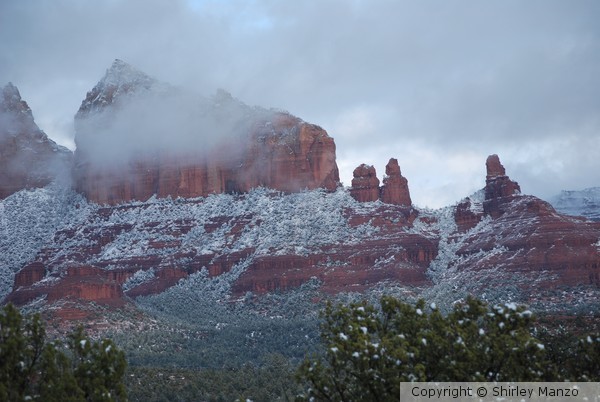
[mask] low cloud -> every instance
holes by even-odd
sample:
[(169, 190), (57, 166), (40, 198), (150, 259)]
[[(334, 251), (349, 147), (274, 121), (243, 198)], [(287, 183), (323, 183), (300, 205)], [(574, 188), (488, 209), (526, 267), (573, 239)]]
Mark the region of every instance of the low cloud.
[(181, 155), (201, 157), (208, 155), (218, 146), (227, 146), (229, 151), (225, 154), (233, 160), (245, 149), (245, 142), (258, 122), (267, 120), (272, 113), (266, 109), (249, 107), (222, 90), (212, 97), (205, 97), (177, 88), (158, 85), (159, 87), (122, 95), (111, 105), (93, 109), (89, 112), (78, 115), (75, 122), (77, 149), (85, 152), (85, 159), (97, 165), (111, 166), (158, 155)]
[(600, 128), (600, 30), (600, 3), (593, 0), (570, 2), (549, 0), (488, 2), (450, 1), (352, 1), (332, 0), (289, 2), (266, 0), (125, 1), (33, 0), (25, 2), (1, 2), (0, 13), (0, 82), (12, 81), (20, 88), (42, 128), (62, 144), (72, 143), (73, 131), (65, 122), (75, 113), (87, 90), (91, 89), (114, 58), (121, 58), (159, 79), (207, 95), (223, 87), (247, 104), (286, 109), (307, 121), (323, 126), (336, 140), (341, 177), (348, 186), (352, 172), (345, 169), (363, 162), (376, 165), (380, 176), (389, 157), (397, 157), (418, 205), (442, 206), (468, 195), (484, 183), (486, 155), (497, 152), (511, 177), (519, 182), (524, 192), (544, 196), (566, 190), (600, 185), (600, 160), (597, 156)]

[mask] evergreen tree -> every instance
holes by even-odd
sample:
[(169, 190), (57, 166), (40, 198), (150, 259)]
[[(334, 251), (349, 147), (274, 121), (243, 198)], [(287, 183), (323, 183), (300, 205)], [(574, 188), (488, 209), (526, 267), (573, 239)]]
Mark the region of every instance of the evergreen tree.
[[(600, 338), (589, 336), (580, 342), (570, 358), (571, 365), (565, 368), (564, 361), (552, 361), (546, 353), (546, 346), (532, 335), (533, 315), (524, 307), (509, 303), (491, 308), (481, 301), (469, 298), (445, 316), (433, 304), (426, 309), (423, 299), (414, 306), (384, 295), (378, 309), (365, 302), (355, 303), (348, 306), (327, 304), (323, 314), (322, 337), (326, 349), (324, 355), (304, 360), (298, 371), (298, 378), (309, 387), (304, 398), (331, 401), (392, 401), (398, 399), (400, 382), (416, 381), (558, 381), (567, 378), (591, 381), (600, 377)], [(565, 356), (562, 352), (554, 356)]]
[(0, 314), (0, 400), (13, 401), (76, 401), (97, 402), (125, 401), (127, 397), (123, 380), (126, 364), (124, 353), (116, 348), (110, 339), (95, 342), (86, 337), (81, 326), (68, 337), (67, 350), (58, 342), (47, 342), (44, 326), (41, 322), (39, 315), (24, 318), (15, 307), (9, 304), (5, 306)]

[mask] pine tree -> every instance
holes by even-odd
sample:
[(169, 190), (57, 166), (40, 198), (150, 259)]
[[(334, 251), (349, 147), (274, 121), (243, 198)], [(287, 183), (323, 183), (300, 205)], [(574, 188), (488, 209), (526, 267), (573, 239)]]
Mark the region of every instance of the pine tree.
[(23, 317), (15, 307), (9, 304), (5, 306), (0, 314), (0, 400), (15, 401), (31, 400), (48, 402), (71, 401), (101, 402), (123, 401), (127, 399), (124, 383), (126, 364), (124, 353), (116, 348), (112, 341), (106, 339), (96, 342), (90, 340), (80, 327), (68, 337), (67, 351), (60, 342), (47, 342), (44, 326), (39, 316)]
[[(412, 305), (384, 295), (378, 308), (365, 302), (355, 303), (348, 306), (327, 304), (322, 316), (321, 336), (325, 347), (325, 354), (304, 360), (298, 371), (298, 379), (308, 387), (305, 395), (299, 399), (309, 398), (330, 401), (392, 401), (398, 399), (400, 382), (415, 381), (559, 381), (567, 378), (589, 381), (597, 380), (600, 375), (600, 337), (589, 336), (580, 342), (576, 350), (569, 352), (571, 365), (565, 365), (563, 360), (552, 360), (546, 352), (546, 345), (532, 335), (533, 314), (524, 307), (509, 303), (491, 308), (483, 302), (470, 297), (444, 316), (433, 304), (426, 309), (423, 299)], [(552, 356), (565, 356), (561, 351)]]

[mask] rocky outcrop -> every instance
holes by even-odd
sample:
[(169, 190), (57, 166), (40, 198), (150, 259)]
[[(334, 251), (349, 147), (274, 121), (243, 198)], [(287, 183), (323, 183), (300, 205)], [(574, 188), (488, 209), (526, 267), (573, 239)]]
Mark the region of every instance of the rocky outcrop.
[[(224, 286), (235, 299), (249, 292), (256, 294), (293, 289), (315, 280), (320, 291), (330, 293), (363, 291), (388, 285), (404, 287), (416, 297), (424, 289), (451, 302), (467, 294), (514, 299), (531, 304), (547, 301), (558, 308), (564, 304), (562, 297), (574, 297), (584, 288), (587, 300), (600, 300), (600, 224), (559, 214), (547, 203), (535, 197), (516, 193), (517, 185), (509, 180), (495, 157), (488, 165), (488, 187), (474, 194), (452, 208), (433, 211), (386, 203), (357, 204), (345, 191), (327, 193), (319, 191), (288, 195), (262, 189), (240, 194), (215, 196), (204, 199), (162, 199), (116, 206), (84, 205), (81, 209), (84, 215), (58, 232), (15, 277), (13, 291), (6, 299), (20, 305), (42, 300), (49, 302), (95, 303), (99, 305), (124, 306), (141, 296), (163, 292), (183, 280), (202, 271), (206, 279), (219, 278), (212, 285)], [(358, 177), (376, 178), (374, 170), (365, 165)], [(499, 207), (484, 212), (485, 204)]]
[[(224, 91), (220, 91), (211, 100), (199, 99), (162, 84), (120, 61), (116, 61), (102, 80), (89, 92), (76, 117), (76, 165), (74, 174), (76, 189), (92, 201), (101, 204), (116, 204), (133, 200), (145, 200), (155, 194), (161, 197), (197, 197), (217, 193), (240, 193), (258, 187), (267, 187), (286, 192), (294, 192), (304, 189), (324, 188), (333, 191), (339, 184), (339, 172), (336, 164), (334, 140), (322, 128), (305, 122), (287, 113), (270, 111), (245, 105)], [(120, 139), (119, 149), (98, 149), (106, 146), (96, 137), (112, 135), (116, 132), (122, 132), (125, 138)], [(127, 117), (127, 113), (147, 115), (149, 121), (139, 125)], [(106, 158), (97, 158), (96, 153), (104, 154)]]
[(502, 205), (502, 215), (495, 218), (475, 232), (467, 236), (457, 254), (460, 258), (456, 270), (467, 274), (468, 281), (479, 284), (479, 292), (485, 292), (485, 288), (503, 287), (521, 291), (528, 303), (543, 303), (546, 297), (558, 297), (553, 303), (560, 301), (560, 294), (568, 305), (567, 296), (571, 297), (570, 292), (557, 292), (560, 286), (564, 291), (570, 287), (576, 287), (598, 289), (600, 285), (600, 249), (598, 245), (600, 237), (600, 224), (589, 222), (559, 214), (546, 202), (532, 196), (522, 195), (514, 195)]
[[(118, 307), (123, 306), (125, 301), (122, 288), (111, 273), (94, 266), (80, 265), (76, 266), (70, 266), (57, 272), (43, 280), (27, 285), (22, 281), (23, 275), (15, 280), (15, 290), (4, 300), (18, 305), (23, 305), (41, 297), (45, 298), (50, 303), (68, 300), (72, 301), (91, 302)], [(36, 266), (41, 268), (42, 264), (37, 262)], [(17, 284), (22, 285), (17, 288)]]
[(459, 232), (465, 232), (475, 227), (480, 222), (484, 215), (483, 212), (482, 204), (468, 197), (457, 204), (454, 213), (454, 218)]
[(373, 166), (362, 164), (354, 170), (350, 193), (358, 202), (370, 202), (380, 200), (384, 203), (389, 204), (405, 206), (411, 206), (412, 202), (410, 196), (407, 179), (401, 175), (400, 169), (397, 159), (391, 158), (386, 166), (386, 174), (383, 180), (383, 186), (379, 186), (380, 182), (376, 175), (376, 171)]
[(383, 184), (381, 188), (381, 201), (388, 204), (411, 206), (412, 202), (410, 196), (407, 179), (401, 175), (400, 167), (396, 158), (391, 158), (386, 166), (386, 175), (383, 180)]
[[(564, 309), (568, 306), (600, 302), (600, 224), (591, 222), (557, 213), (550, 204), (534, 196), (521, 195), (519, 185), (508, 177), (497, 155), (491, 155), (486, 162), (487, 171), (486, 188), (460, 202), (453, 212), (458, 231), (465, 235), (457, 235), (459, 247), (450, 268), (438, 278), (440, 284), (449, 281), (454, 283), (454, 292), (462, 291), (492, 299), (499, 298), (517, 298), (520, 302), (545, 309)], [(585, 301), (577, 297), (585, 290), (587, 295)]]
[(516, 195), (520, 194), (520, 187), (517, 182), (513, 181), (506, 175), (504, 166), (500, 162), (498, 155), (489, 155), (486, 161), (486, 170), (487, 170), (485, 191), (485, 200), (483, 204), (483, 208), (485, 213), (495, 218), (499, 217), (504, 211), (503, 206), (507, 204)]
[(520, 194), (520, 187), (517, 182), (511, 180), (506, 174), (505, 168), (501, 163), (497, 154), (489, 155), (486, 161), (486, 186), (472, 196), (466, 198), (456, 205), (454, 215), (455, 221), (460, 232), (464, 232), (475, 227), (481, 220), (486, 215), (496, 218), (500, 217), (506, 210), (511, 208), (510, 203), (516, 196)]
[(106, 70), (104, 77), (86, 95), (76, 115), (76, 120), (81, 120), (94, 114), (101, 112), (108, 107), (126, 99), (129, 94), (142, 93), (158, 89), (161, 85), (157, 80), (134, 68), (127, 63), (119, 59), (115, 59), (110, 68)]
[(271, 126), (275, 127), (293, 125), (290, 129), (296, 133), (294, 137), (282, 140), (279, 132), (265, 137), (260, 130), (249, 134), (255, 142), (247, 147), (244, 154), (232, 159), (225, 153), (229, 147), (224, 144), (207, 155), (195, 155), (167, 152), (161, 152), (152, 157), (130, 161), (118, 170), (86, 163), (78, 154), (75, 178), (76, 188), (91, 201), (102, 204), (115, 204), (136, 200), (148, 200), (152, 195), (191, 198), (213, 194), (246, 192), (255, 187), (267, 187), (286, 192), (295, 192), (305, 189), (324, 188), (332, 192), (339, 184), (339, 174), (335, 160), (335, 145), (333, 139), (319, 127), (302, 122), (290, 116), (278, 116)]
[[(393, 252), (392, 244), (388, 241), (366, 241), (357, 247), (334, 247), (325, 254), (306, 256), (289, 255), (285, 256), (265, 256), (257, 259), (240, 277), (233, 286), (234, 294), (241, 295), (249, 291), (260, 294), (269, 292), (289, 290), (298, 287), (314, 278), (320, 281), (322, 290), (333, 294), (350, 291), (364, 291), (381, 282), (393, 282), (408, 286), (430, 286), (431, 282), (426, 274), (427, 267), (437, 252), (436, 244), (420, 236), (401, 236), (396, 238), (397, 244), (410, 247), (404, 250)], [(337, 262), (332, 265), (332, 260)]]
[(30, 286), (42, 280), (45, 276), (46, 272), (44, 264), (38, 261), (27, 265), (23, 268), (15, 275), (14, 282), (14, 288), (17, 288)]
[(236, 281), (232, 289), (235, 294), (241, 295), (249, 291), (259, 294), (296, 288), (314, 278), (320, 281), (322, 291), (334, 294), (342, 292), (361, 292), (384, 283), (392, 283), (415, 288), (432, 286), (427, 274), (427, 268), (438, 254), (438, 241), (422, 235), (408, 232), (416, 217), (413, 211), (409, 211), (404, 207), (393, 205), (379, 205), (367, 216), (362, 215), (351, 209), (346, 210), (345, 218), (351, 227), (359, 227), (368, 223), (378, 235), (364, 237), (358, 244), (331, 244), (320, 252), (307, 255), (278, 255), (258, 257)]
[(352, 187), (351, 185), (350, 193), (358, 202), (369, 202), (379, 200), (379, 184), (380, 182), (376, 175), (376, 171), (374, 167), (366, 164), (362, 164), (353, 171)]
[(34, 120), (32, 112), (27, 103), (21, 99), (18, 89), (10, 83), (0, 90), (0, 199), (20, 190), (30, 188), (43, 187), (59, 177), (68, 177), (68, 171), (72, 153), (50, 140), (44, 132), (39, 129)]
[[(430, 282), (426, 274), (427, 267), (437, 254), (437, 240), (415, 233), (407, 233), (403, 228), (409, 228), (417, 215), (414, 210), (394, 205), (375, 205), (367, 216), (363, 209), (343, 208), (331, 204), (345, 223), (336, 229), (308, 214), (298, 213), (297, 218), (289, 219), (268, 203), (271, 197), (282, 197), (280, 206), (285, 207), (295, 196), (283, 196), (273, 192), (268, 196), (238, 195), (232, 200), (221, 196), (231, 207), (232, 215), (205, 216), (211, 207), (203, 205), (208, 201), (198, 199), (99, 207), (77, 226), (56, 233), (53, 243), (40, 251), (33, 262), (24, 267), (15, 277), (13, 290), (6, 300), (21, 305), (43, 298), (50, 302), (64, 299), (84, 303), (91, 301), (106, 305), (122, 305), (132, 298), (162, 292), (192, 274), (205, 269), (209, 277), (227, 275), (237, 264), (248, 263), (247, 269), (231, 283), (233, 295), (242, 295), (246, 292), (261, 293), (293, 289), (315, 278), (321, 281), (323, 290), (331, 293), (366, 290), (383, 282), (400, 283), (404, 286), (428, 286)], [(274, 229), (262, 229), (263, 224), (270, 228), (278, 222), (264, 221), (272, 215), (285, 229), (299, 218), (308, 221), (313, 220), (324, 226), (312, 233), (301, 234), (305, 229), (289, 229), (289, 240), (282, 241), (279, 250), (266, 249), (261, 242), (268, 242)], [(345, 230), (338, 241), (315, 243), (310, 237), (330, 236), (329, 231)], [(316, 212), (325, 207), (317, 205), (325, 198), (335, 196), (316, 192), (320, 197), (301, 195), (318, 203), (309, 207)], [(236, 214), (235, 210), (253, 208), (256, 201), (263, 212), (260, 217), (252, 213)], [(248, 235), (262, 231), (266, 238), (249, 242)], [(145, 276), (145, 280), (133, 281), (134, 275)], [(305, 242), (304, 246), (294, 246), (297, 241)], [(309, 236), (305, 241), (296, 237)]]

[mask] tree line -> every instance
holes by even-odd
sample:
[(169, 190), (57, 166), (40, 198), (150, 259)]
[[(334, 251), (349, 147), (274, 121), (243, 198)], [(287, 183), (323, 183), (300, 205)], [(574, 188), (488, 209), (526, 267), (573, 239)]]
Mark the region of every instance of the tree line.
[(162, 400), (171, 395), (173, 400), (255, 400), (377, 401), (398, 400), (400, 381), (600, 381), (600, 334), (582, 334), (578, 336), (557, 336), (537, 325), (533, 312), (513, 303), (491, 306), (473, 297), (457, 304), (445, 315), (433, 303), (427, 306), (423, 299), (412, 305), (390, 296), (383, 296), (377, 304), (365, 301), (343, 304), (328, 303), (321, 315), (321, 349), (298, 364), (283, 355), (271, 355), (258, 365), (246, 364), (239, 367), (202, 369), (198, 370), (172, 367), (127, 367), (125, 354), (109, 339), (92, 341), (80, 327), (69, 335), (64, 342), (48, 340), (39, 315), (23, 317), (15, 307), (7, 304), (0, 313), (0, 401), (89, 401)]

